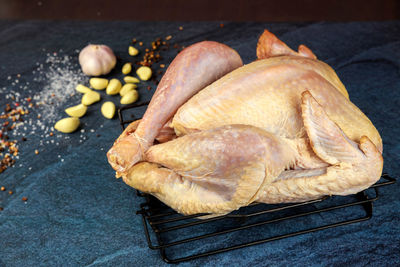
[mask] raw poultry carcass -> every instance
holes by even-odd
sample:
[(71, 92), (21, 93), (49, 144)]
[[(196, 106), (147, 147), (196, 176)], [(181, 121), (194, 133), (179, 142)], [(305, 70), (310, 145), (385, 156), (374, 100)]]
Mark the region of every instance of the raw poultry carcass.
[[(378, 132), (370, 121), (349, 99), (345, 88), (333, 70), (326, 64), (318, 60), (311, 50), (302, 45), (296, 53), (269, 32), (265, 31), (260, 37), (257, 48), (258, 60), (242, 67), (240, 58), (232, 61), (219, 62), (227, 75), (220, 72), (213, 77), (207, 76), (206, 86), (199, 88), (202, 77), (197, 76), (170, 74), (180, 70), (177, 59), (188, 64), (199, 72), (204, 73), (212, 67), (192, 61), (191, 47), (171, 64), (175, 69), (162, 78), (169, 81), (168, 86), (158, 88), (142, 121), (133, 122), (116, 141), (108, 153), (110, 163), (127, 184), (144, 192), (152, 194), (177, 211), (184, 214), (206, 213), (217, 214), (227, 213), (254, 202), (275, 203), (306, 201), (328, 195), (344, 195), (356, 193), (368, 187), (379, 179), (383, 168), (382, 141)], [(150, 110), (161, 110), (170, 115), (157, 118), (158, 114)], [(151, 145), (157, 135), (165, 142), (160, 144)], [(149, 129), (150, 138), (141, 132), (137, 135), (140, 128)], [(137, 149), (138, 140), (146, 139)], [(179, 86), (179, 96), (174, 93)], [(204, 51), (202, 56), (206, 57), (208, 52)], [(236, 54), (228, 53), (234, 58)]]

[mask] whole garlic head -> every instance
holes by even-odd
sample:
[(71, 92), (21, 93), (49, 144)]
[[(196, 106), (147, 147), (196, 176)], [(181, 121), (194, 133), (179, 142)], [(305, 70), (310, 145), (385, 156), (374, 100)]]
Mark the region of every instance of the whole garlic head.
[(90, 44), (83, 49), (82, 49), (79, 55), (79, 62), (81, 66), (83, 72), (87, 75), (92, 76), (96, 76), (108, 74), (116, 65), (116, 58), (111, 48), (105, 45), (98, 45)]

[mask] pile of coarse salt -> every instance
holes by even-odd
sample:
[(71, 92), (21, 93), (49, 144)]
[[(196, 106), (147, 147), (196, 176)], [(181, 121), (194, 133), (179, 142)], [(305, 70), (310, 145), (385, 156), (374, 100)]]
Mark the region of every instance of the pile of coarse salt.
[[(58, 146), (60, 141), (71, 139), (69, 135), (62, 134), (54, 130), (53, 126), (57, 120), (67, 116), (64, 112), (64, 108), (80, 103), (81, 96), (76, 93), (75, 88), (79, 83), (88, 84), (88, 77), (81, 72), (77, 58), (79, 53), (77, 49), (72, 56), (66, 55), (61, 49), (57, 52), (47, 53), (45, 61), (36, 63), (37, 67), (32, 71), (33, 77), (33, 82), (26, 81), (19, 73), (16, 77), (8, 76), (7, 80), (9, 83), (6, 87), (0, 88), (0, 96), (13, 106), (25, 107), (29, 110), (29, 114), (25, 116), (23, 121), (17, 123), (13, 129), (9, 134), (11, 139), (20, 140), (24, 138), (30, 139), (34, 135), (38, 141), (34, 146), (38, 148), (41, 146), (53, 144)], [(81, 130), (79, 142), (85, 141), (86, 137), (85, 132)]]
[(39, 130), (41, 139), (40, 145), (55, 143), (54, 138), (47, 140), (54, 132), (57, 138), (70, 139), (68, 135), (62, 134), (55, 131), (53, 127), (56, 121), (66, 116), (64, 112), (65, 107), (80, 103), (80, 96), (76, 94), (75, 87), (80, 83), (88, 83), (88, 77), (81, 71), (77, 60), (79, 51), (75, 50), (75, 55), (71, 56), (65, 55), (61, 49), (59, 52), (47, 53), (45, 64), (37, 63), (37, 69), (33, 71), (34, 77), (34, 81), (42, 87), (40, 91), (35, 94), (33, 98), (38, 105), (38, 116), (31, 130), (31, 134), (35, 134)]
[(35, 82), (44, 83), (43, 87), (39, 93), (35, 95), (33, 99), (39, 104), (42, 118), (47, 123), (53, 123), (60, 118), (60, 108), (72, 100), (80, 99), (80, 97), (72, 98), (76, 95), (75, 87), (80, 83), (88, 83), (88, 77), (81, 71), (77, 62), (78, 55), (72, 57), (67, 55), (58, 55), (63, 52), (61, 49), (59, 53), (48, 53), (45, 64), (38, 64), (38, 68), (33, 73), (38, 74), (34, 79)]

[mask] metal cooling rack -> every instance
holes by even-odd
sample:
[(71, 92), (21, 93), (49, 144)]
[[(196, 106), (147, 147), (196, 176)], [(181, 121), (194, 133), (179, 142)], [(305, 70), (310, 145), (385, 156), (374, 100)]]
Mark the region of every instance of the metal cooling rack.
[[(168, 263), (177, 263), (242, 248), (339, 226), (365, 221), (371, 218), (373, 213), (373, 202), (379, 198), (378, 187), (394, 184), (397, 180), (384, 173), (380, 180), (369, 188), (354, 195), (342, 197), (338, 196), (328, 197), (316, 200), (293, 204), (271, 205), (255, 203), (227, 215), (209, 218), (197, 219), (207, 214), (189, 215), (185, 216), (177, 213), (150, 195), (137, 191), (137, 195), (144, 200), (136, 214), (141, 215), (148, 247), (153, 250), (159, 250), (162, 259)], [(123, 114), (125, 110), (148, 106), (148, 102), (126, 106), (117, 110), (122, 129), (128, 124), (137, 119), (133, 117), (128, 120), (124, 120)], [(231, 240), (233, 234), (233, 240), (239, 240), (237, 244), (225, 245), (221, 240)], [(299, 227), (294, 231), (285, 231), (281, 228), (292, 228), (294, 223)], [(310, 215), (319, 215), (318, 220)], [(211, 249), (206, 250), (206, 243), (209, 248), (211, 243)]]

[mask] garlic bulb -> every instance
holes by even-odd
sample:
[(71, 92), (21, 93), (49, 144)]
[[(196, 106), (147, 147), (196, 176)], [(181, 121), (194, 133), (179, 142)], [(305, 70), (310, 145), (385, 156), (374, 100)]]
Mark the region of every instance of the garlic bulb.
[(108, 74), (116, 65), (116, 58), (111, 48), (105, 45), (96, 45), (90, 44), (80, 51), (79, 58), (79, 62), (81, 66), (83, 72), (87, 75), (92, 76), (96, 76)]

